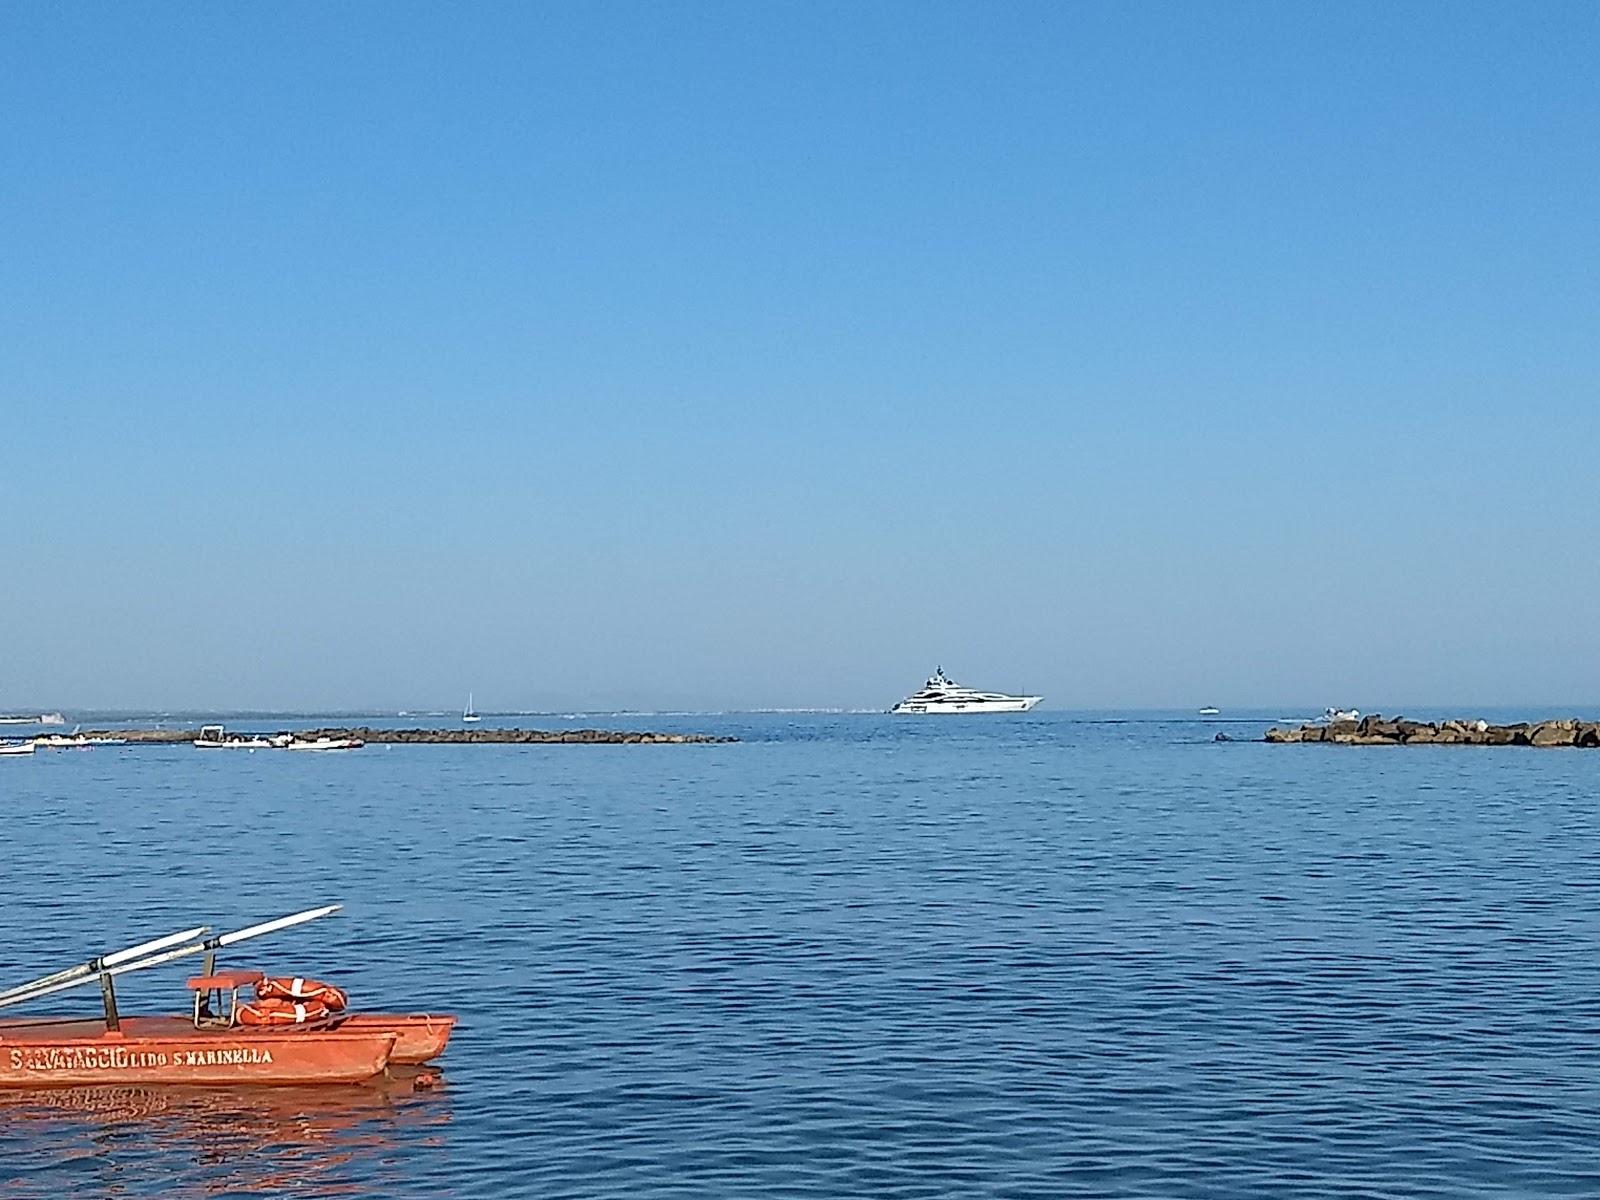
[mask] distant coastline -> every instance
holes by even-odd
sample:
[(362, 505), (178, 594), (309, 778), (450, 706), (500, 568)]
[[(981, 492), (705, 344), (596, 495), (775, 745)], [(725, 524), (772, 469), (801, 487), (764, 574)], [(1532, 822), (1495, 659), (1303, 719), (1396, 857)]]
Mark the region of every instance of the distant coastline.
[[(587, 729), (565, 730), (540, 730), (509, 728), (431, 729), (386, 729), (362, 725), (293, 730), (293, 736), (299, 740), (332, 739), (355, 739), (368, 744), (466, 744), (470, 745), (575, 744), (631, 745), (636, 744), (721, 744), (737, 742), (738, 738), (728, 735)], [(198, 734), (192, 729), (120, 729), (112, 730), (83, 730), (83, 737), (114, 736), (131, 745), (178, 745), (194, 743)], [(288, 736), (289, 731), (279, 731), (276, 735), (250, 731), (257, 736)]]

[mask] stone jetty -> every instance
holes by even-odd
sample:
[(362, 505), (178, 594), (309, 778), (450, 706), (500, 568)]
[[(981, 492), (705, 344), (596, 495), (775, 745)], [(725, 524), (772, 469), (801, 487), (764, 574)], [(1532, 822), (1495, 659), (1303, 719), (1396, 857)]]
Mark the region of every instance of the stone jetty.
[[(536, 730), (493, 728), (452, 729), (393, 729), (358, 726), (279, 731), (301, 739), (334, 738), (357, 738), (369, 744), (450, 744), (490, 745), (517, 744), (593, 744), (609, 745), (660, 744), (720, 744), (736, 742), (736, 737), (719, 735), (588, 729), (562, 730)], [(126, 739), (129, 744), (187, 744), (196, 740), (197, 732), (191, 729), (118, 730), (83, 731), (86, 736), (113, 736)], [(253, 731), (251, 736), (274, 736)]]
[(718, 744), (737, 742), (737, 737), (689, 733), (670, 733), (639, 731), (613, 731), (590, 729), (556, 731), (490, 728), (429, 730), (421, 729), (384, 729), (361, 726), (296, 731), (296, 736), (304, 739), (329, 738), (356, 738), (371, 744)]
[(1600, 748), (1600, 722), (1587, 722), (1574, 718), (1498, 726), (1482, 720), (1448, 720), (1432, 724), (1399, 718), (1386, 719), (1376, 714), (1355, 720), (1309, 723), (1296, 728), (1269, 728), (1264, 739), (1270, 743), (1331, 743), (1347, 745), (1460, 745)]

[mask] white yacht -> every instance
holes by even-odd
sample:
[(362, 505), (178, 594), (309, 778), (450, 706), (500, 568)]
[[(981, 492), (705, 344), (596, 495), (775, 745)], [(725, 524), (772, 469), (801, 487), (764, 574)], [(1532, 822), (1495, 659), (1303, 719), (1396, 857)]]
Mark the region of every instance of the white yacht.
[(1042, 696), (1016, 696), (993, 692), (981, 692), (959, 685), (944, 674), (941, 666), (917, 692), (898, 703), (889, 711), (894, 714), (948, 714), (1026, 712), (1041, 702)]
[(481, 720), (480, 715), (474, 710), (472, 694), (473, 693), (469, 692), (469, 697), (465, 708), (462, 715), (462, 719), (463, 723), (475, 723)]

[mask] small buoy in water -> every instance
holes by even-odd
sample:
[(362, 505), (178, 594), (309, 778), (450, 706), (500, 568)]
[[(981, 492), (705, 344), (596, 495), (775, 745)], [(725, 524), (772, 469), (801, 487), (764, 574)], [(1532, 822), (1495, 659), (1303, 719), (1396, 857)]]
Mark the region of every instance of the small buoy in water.
[(1231, 742), (1233, 739), (1223, 732), (1218, 732), (1213, 739), (1214, 742)]

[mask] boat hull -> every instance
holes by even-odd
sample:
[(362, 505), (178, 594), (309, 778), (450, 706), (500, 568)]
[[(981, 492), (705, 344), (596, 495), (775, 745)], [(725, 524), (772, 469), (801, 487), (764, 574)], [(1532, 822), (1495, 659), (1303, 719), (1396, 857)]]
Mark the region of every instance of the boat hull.
[(382, 1073), (391, 1061), (401, 1033), (383, 1025), (316, 1030), (293, 1029), (273, 1030), (251, 1029), (199, 1030), (183, 1017), (125, 1017), (118, 1033), (107, 1032), (102, 1021), (89, 1020), (35, 1020), (0, 1023), (0, 1089), (119, 1085), (272, 1086), (363, 1082)]
[(416, 1065), (427, 1063), (444, 1052), (457, 1020), (454, 1015), (362, 1013), (349, 1016), (339, 1024), (341, 1030), (383, 1031), (396, 1033), (396, 1040), (391, 1056), (391, 1064)]
[(917, 703), (902, 702), (889, 711), (895, 715), (967, 715), (983, 713), (1011, 713), (1028, 711), (1041, 702), (1042, 697), (1017, 697), (1004, 700), (969, 701)]

